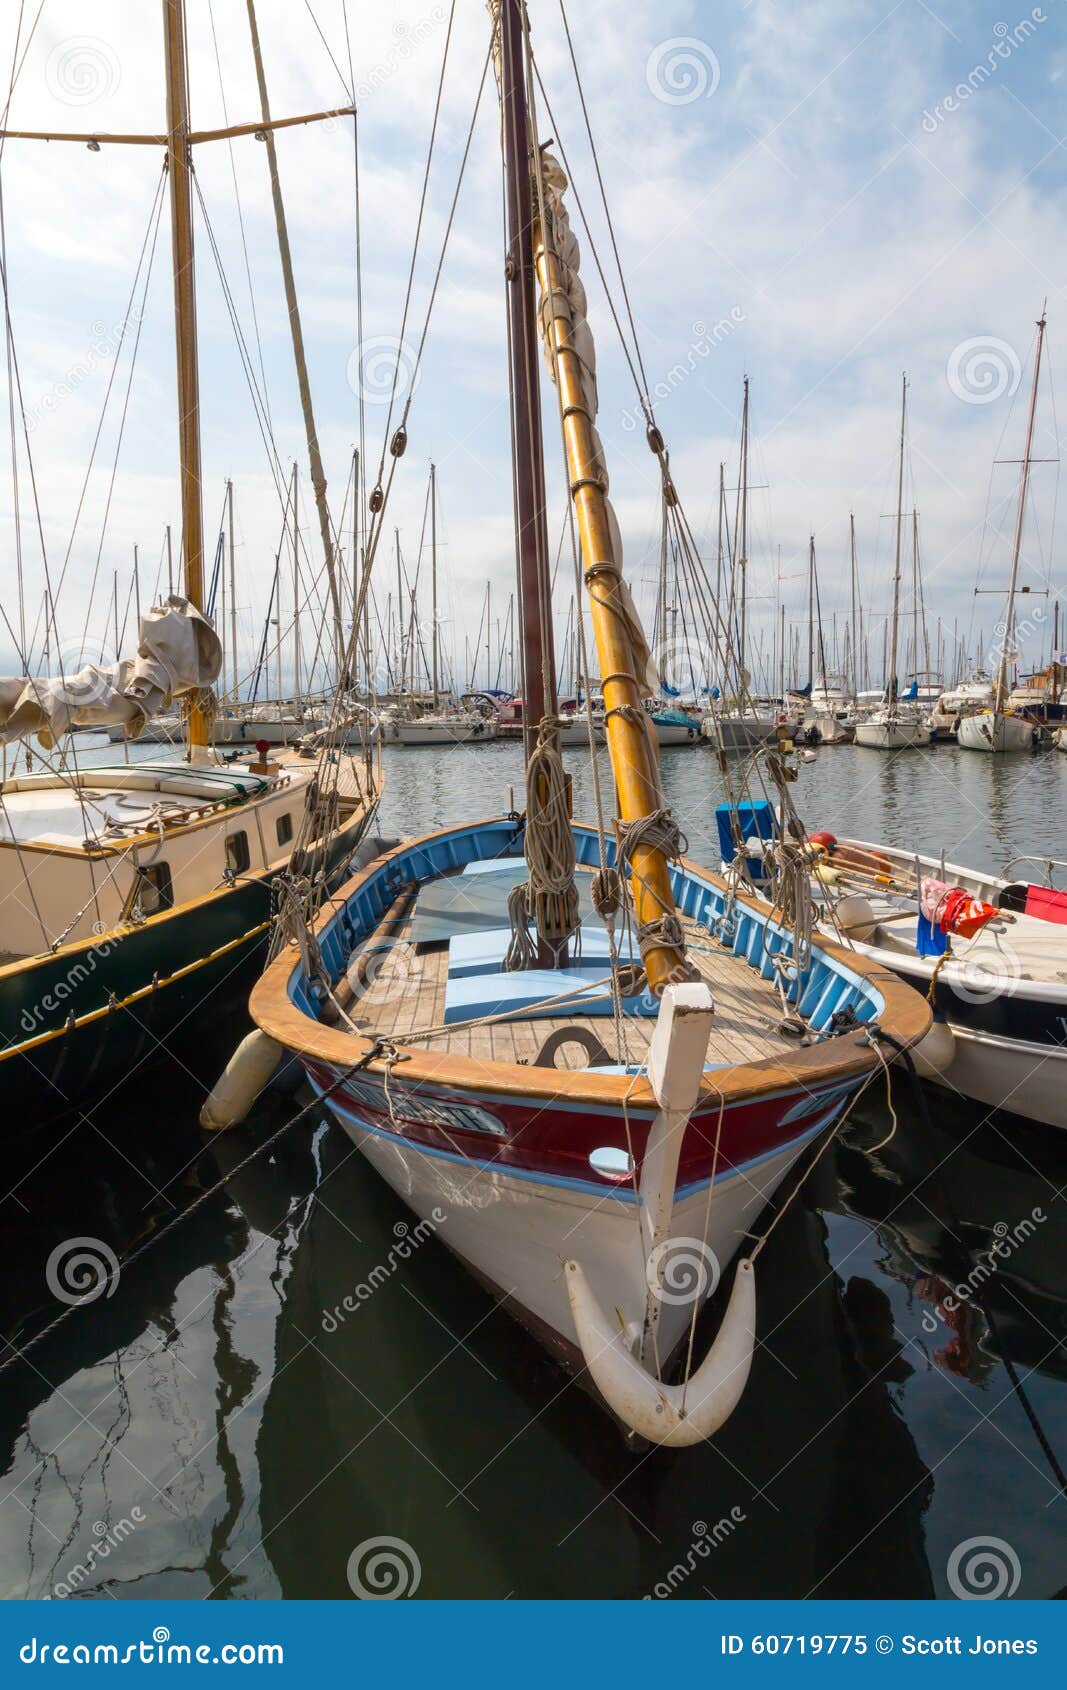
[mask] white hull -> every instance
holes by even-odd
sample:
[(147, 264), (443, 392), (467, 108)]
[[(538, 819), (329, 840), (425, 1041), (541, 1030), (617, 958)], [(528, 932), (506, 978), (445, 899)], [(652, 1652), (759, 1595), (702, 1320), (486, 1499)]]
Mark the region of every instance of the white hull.
[(1061, 1129), (1067, 1129), (1067, 1050), (970, 1031), (951, 1023), (954, 1040), (953, 1055), (940, 1073), (933, 1063), (923, 1070), (926, 1077), (954, 1092), (1004, 1111)]
[(855, 730), (855, 743), (866, 748), (893, 751), (925, 746), (930, 743), (930, 729), (919, 720), (872, 720), (857, 723)]
[(1033, 743), (1033, 730), (1029, 721), (1022, 717), (992, 711), (962, 718), (957, 733), (958, 744), (969, 750), (990, 753), (1010, 753), (1030, 750)]
[[(410, 1142), (367, 1127), (333, 1099), (329, 1103), (351, 1140), (400, 1198), (421, 1218), (434, 1225), (439, 1238), (561, 1354), (573, 1357), (576, 1349), (574, 1322), (561, 1266), (566, 1257), (579, 1252), (585, 1274), (604, 1307), (615, 1309), (624, 1327), (642, 1330), (648, 1293), (635, 1206), (624, 1196), (606, 1198), (603, 1189), (583, 1191), (510, 1174), (497, 1165), (476, 1164), (459, 1156), (431, 1154)], [(690, 1243), (697, 1254), (704, 1236), (723, 1273), (750, 1232), (763, 1206), (774, 1194), (816, 1129), (809, 1126), (800, 1138), (767, 1159), (717, 1177), (708, 1222), (707, 1186), (685, 1194), (675, 1205), (671, 1229), (672, 1238)], [(663, 1358), (674, 1351), (689, 1329), (694, 1303), (663, 1300), (658, 1340)], [(708, 1271), (701, 1301), (714, 1290), (717, 1275)]]
[(855, 723), (850, 720), (843, 720), (832, 712), (817, 712), (811, 719), (809, 724), (815, 728), (819, 736), (819, 744), (824, 745), (832, 745), (852, 743), (855, 737)]
[[(583, 717), (576, 720), (565, 721), (560, 729), (560, 744), (565, 747), (588, 747), (589, 733), (587, 720)], [(594, 717), (593, 728), (593, 737), (596, 744), (604, 743), (606, 736), (602, 721)]]
[(791, 738), (798, 725), (796, 721), (779, 721), (778, 716), (754, 713), (742, 715), (720, 716), (713, 713), (705, 717), (701, 726), (702, 735), (723, 750), (744, 750), (764, 744), (773, 744), (780, 738)]
[(324, 725), (319, 718), (266, 718), (220, 717), (214, 722), (213, 743), (217, 745), (243, 744), (253, 748), (259, 741), (274, 746), (293, 744)]
[(695, 721), (689, 727), (673, 723), (652, 723), (659, 746), (670, 746), (696, 743), (701, 738), (699, 725)]
[(494, 740), (497, 736), (496, 724), (482, 719), (458, 718), (454, 720), (444, 719), (401, 722), (383, 722), (382, 735), (386, 742), (417, 746), (444, 746)]

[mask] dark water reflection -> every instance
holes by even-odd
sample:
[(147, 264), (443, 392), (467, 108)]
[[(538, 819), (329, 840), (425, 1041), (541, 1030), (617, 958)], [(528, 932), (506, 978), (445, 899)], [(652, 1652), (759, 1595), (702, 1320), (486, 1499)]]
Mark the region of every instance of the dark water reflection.
[[(1018, 1558), (1021, 1596), (1053, 1595), (1066, 1583), (1060, 1462), (1067, 1460), (1067, 1259), (1063, 1246), (1067, 1145), (933, 1093), (926, 1117), (900, 1092), (898, 1133), (879, 1151), (889, 1123), (879, 1104), (856, 1121), (778, 1229), (762, 1259), (759, 1347), (744, 1404), (712, 1447), (631, 1458), (613, 1428), (431, 1239), (388, 1273), (409, 1217), (336, 1131), (313, 1114), (243, 1172), (237, 1163), (296, 1107), (279, 1095), (242, 1131), (207, 1145), (194, 1125), (203, 1087), (181, 1071), (155, 1078), (142, 1097), (82, 1125), (61, 1144), (27, 1139), (6, 1164), (3, 1332), (17, 1343), (58, 1313), (44, 1276), (50, 1251), (71, 1237), (97, 1236), (123, 1255), (148, 1242), (111, 1297), (80, 1309), (0, 1380), (0, 1577), (5, 1596), (350, 1598), (349, 1555), (370, 1537), (402, 1538), (421, 1562), (420, 1596), (636, 1596), (669, 1588), (675, 1597), (952, 1595), (945, 1567), (961, 1540), (995, 1536)], [(803, 770), (796, 797), (808, 822), (903, 841), (992, 865), (1018, 851), (1054, 849), (1067, 756), (1004, 762), (941, 750), (909, 759), (835, 750)], [(503, 807), (520, 770), (517, 748), (503, 745), (462, 755), (391, 752), (383, 827), (404, 831)], [(665, 781), (696, 855), (711, 861), (718, 779), (711, 755), (681, 751), (665, 758)], [(1009, 1226), (1042, 1214), (963, 1311), (944, 1304)], [(222, 1175), (228, 1183), (157, 1244), (153, 1237)], [(330, 1315), (378, 1270), (376, 1290), (343, 1320)], [(574, 756), (578, 813), (592, 814), (587, 768)]]

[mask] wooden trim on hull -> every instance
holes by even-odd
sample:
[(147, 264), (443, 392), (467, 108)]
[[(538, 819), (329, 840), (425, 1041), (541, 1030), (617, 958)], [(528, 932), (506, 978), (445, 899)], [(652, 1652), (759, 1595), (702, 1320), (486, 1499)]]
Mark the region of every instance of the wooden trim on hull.
[[(646, 1079), (581, 1070), (540, 1069), (406, 1046), (402, 1036), (395, 1042), (406, 1052), (402, 1080), (495, 1095), (621, 1108), (624, 1098), (634, 1110), (655, 1109), (655, 1099)], [(720, 1070), (702, 1083), (701, 1103), (706, 1107), (778, 1091), (802, 1089), (817, 1079), (820, 1085), (868, 1072), (879, 1060), (863, 1033), (796, 1049), (787, 1065), (773, 1058)], [(289, 981), (300, 960), (294, 947), (289, 947), (266, 970), (252, 993), (250, 1008), (253, 1019), (269, 1035), (302, 1058), (344, 1071), (366, 1060), (374, 1040), (312, 1020), (289, 997)], [(882, 1017), (890, 1022), (895, 1039), (908, 1046), (916, 1044), (928, 1030), (932, 1015), (927, 1004), (891, 971), (821, 937), (817, 948), (874, 987), (884, 1002)], [(346, 883), (322, 909), (314, 930), (320, 939), (341, 908), (384, 866), (432, 843), (470, 830), (452, 827), (440, 829), (397, 847)], [(728, 890), (723, 878), (686, 859), (679, 866), (684, 874), (721, 892)], [(738, 892), (736, 902), (766, 918), (773, 915), (769, 905)], [(506, 816), (481, 825), (507, 824)]]

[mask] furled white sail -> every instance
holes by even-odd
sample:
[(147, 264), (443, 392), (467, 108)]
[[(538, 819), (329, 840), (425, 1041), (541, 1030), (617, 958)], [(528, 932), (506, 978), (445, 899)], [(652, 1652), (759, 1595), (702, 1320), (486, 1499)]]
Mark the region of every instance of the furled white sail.
[(105, 665), (90, 663), (72, 674), (57, 677), (0, 679), (0, 741), (7, 742), (35, 733), (43, 746), (50, 749), (63, 734), (74, 727), (124, 723), (129, 737), (136, 738), (149, 718), (166, 709), (175, 697), (211, 687), (221, 670), (222, 645), (210, 621), (187, 599), (175, 594), (141, 618), (136, 657)]

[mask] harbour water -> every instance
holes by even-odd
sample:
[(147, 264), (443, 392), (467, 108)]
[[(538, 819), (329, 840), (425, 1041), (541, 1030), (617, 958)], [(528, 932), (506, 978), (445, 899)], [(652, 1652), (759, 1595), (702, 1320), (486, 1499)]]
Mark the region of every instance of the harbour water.
[[(202, 1078), (157, 1067), (120, 1107), (98, 1109), (59, 1139), (10, 1122), (4, 1203), (3, 1333), (20, 1344), (70, 1308), (54, 1296), (55, 1253), (75, 1239), (102, 1239), (125, 1263), (112, 1294), (75, 1309), (4, 1377), (0, 1397), (0, 1578), (3, 1595), (71, 1598), (352, 1597), (366, 1573), (359, 1551), (381, 1538), (417, 1597), (952, 1597), (982, 1538), (1007, 1595), (1063, 1595), (1067, 1448), (1067, 1148), (1053, 1132), (998, 1118), (948, 1093), (926, 1092), (924, 1107), (895, 1081), (896, 1133), (880, 1095), (854, 1116), (761, 1257), (759, 1343), (743, 1406), (713, 1443), (687, 1452), (630, 1454), (612, 1425), (410, 1217), (317, 1108), (245, 1170), (240, 1160), (297, 1112), (301, 1101), (274, 1094), (241, 1131), (208, 1141), (196, 1126)], [(793, 796), (808, 826), (903, 843), (992, 869), (1023, 853), (1055, 854), (1067, 787), (1067, 757), (1052, 751), (999, 760), (944, 747), (894, 757), (839, 747), (802, 766)], [(522, 781), (518, 744), (449, 750), (387, 749), (381, 833), (408, 833), (502, 809)], [(664, 787), (697, 861), (716, 862), (715, 806), (723, 796), (715, 755), (703, 747), (663, 753)], [(205, 1038), (203, 1079), (210, 1081), (238, 1029), (215, 1026)], [(587, 757), (570, 752), (577, 815), (594, 814)], [(613, 813), (608, 763), (601, 755), (605, 811)]]

